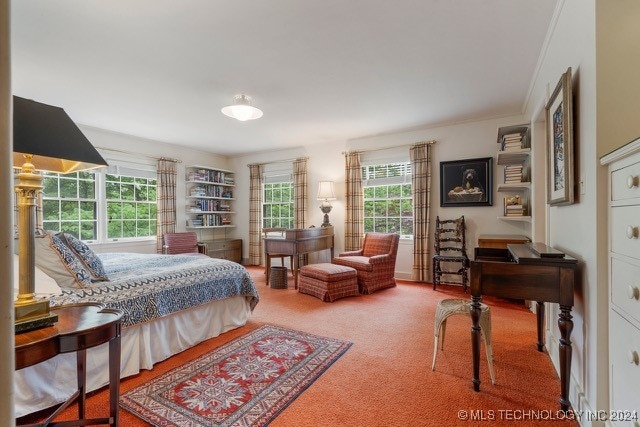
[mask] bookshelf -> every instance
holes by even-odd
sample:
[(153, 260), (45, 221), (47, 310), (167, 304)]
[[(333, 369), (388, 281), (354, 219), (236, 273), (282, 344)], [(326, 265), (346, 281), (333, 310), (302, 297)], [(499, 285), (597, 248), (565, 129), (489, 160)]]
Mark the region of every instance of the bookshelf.
[(235, 227), (232, 219), (234, 214), (233, 207), (233, 194), (235, 183), (234, 172), (225, 170), (197, 165), (186, 166), (186, 229), (210, 229)]
[(502, 166), (502, 178), (497, 186), (497, 190), (502, 196), (503, 212), (499, 219), (509, 221), (531, 222), (531, 172), (530, 168), (531, 162), (530, 127), (528, 123), (520, 125), (508, 126), (498, 128), (497, 137), (498, 148), (497, 157), (497, 165)]

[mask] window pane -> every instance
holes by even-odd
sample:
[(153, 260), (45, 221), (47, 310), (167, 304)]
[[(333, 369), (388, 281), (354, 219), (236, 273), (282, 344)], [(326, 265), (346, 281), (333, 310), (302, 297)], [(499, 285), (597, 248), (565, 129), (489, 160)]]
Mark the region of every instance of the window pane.
[(150, 226), (149, 221), (148, 221), (141, 220), (137, 221), (137, 236), (140, 237), (149, 236), (150, 234)]
[(60, 205), (58, 200), (49, 200), (43, 199), (43, 221), (54, 220), (59, 220)]
[(134, 203), (123, 203), (122, 206), (122, 218), (126, 220), (127, 219), (135, 219), (136, 217), (136, 204)]
[(388, 196), (387, 192), (388, 188), (387, 186), (381, 186), (379, 187), (375, 187), (375, 198), (381, 199), (379, 198), (385, 198), (385, 200)]
[(61, 230), (59, 221), (43, 221), (43, 227), (45, 230), (49, 230), (56, 231), (56, 232)]
[(80, 239), (83, 240), (95, 240), (96, 238), (96, 229), (97, 225), (96, 221), (92, 221), (90, 222), (86, 221), (82, 221), (81, 224), (81, 234)]
[(72, 179), (60, 178), (60, 197), (65, 198), (78, 198), (78, 192), (77, 181), (76, 179)]
[(156, 195), (157, 191), (156, 192), (157, 188), (154, 180), (149, 180), (149, 183), (147, 200), (151, 202), (155, 202), (157, 199)]
[(75, 201), (61, 201), (60, 206), (60, 218), (63, 220), (75, 220), (79, 219), (79, 202)]
[(368, 166), (363, 169), (363, 174), (368, 183), (363, 189), (364, 232), (384, 232), (397, 233), (403, 236), (412, 236), (413, 228), (413, 215), (411, 189), (411, 184), (390, 183), (389, 179), (398, 180), (410, 181), (410, 175), (411, 171), (410, 163), (398, 163)]
[(134, 183), (135, 179), (136, 178), (124, 176), (120, 176), (120, 181), (123, 183)]
[(138, 204), (137, 215), (138, 219), (149, 219), (149, 205), (147, 204)]
[(120, 238), (123, 236), (122, 231), (122, 221), (118, 220), (111, 220), (108, 224), (108, 238)]
[(80, 198), (91, 199), (95, 199), (95, 182), (93, 181), (81, 180), (79, 182), (79, 196)]
[(106, 198), (109, 199), (120, 199), (120, 183), (108, 182), (106, 184)]
[(80, 234), (79, 233), (79, 223), (76, 221), (72, 222), (68, 222), (62, 221), (61, 224), (60, 231), (71, 234), (78, 238), (79, 238)]
[(264, 184), (263, 192), (265, 196), (262, 207), (263, 215), (263, 227), (267, 228), (272, 227), (278, 227), (291, 228), (293, 223), (293, 184), (289, 182), (279, 183)]
[(121, 196), (122, 200), (134, 200), (134, 185), (132, 184), (122, 184), (121, 187)]
[(58, 192), (58, 177), (53, 177), (45, 176), (43, 179), (43, 197), (58, 197), (59, 193)]
[(122, 203), (118, 202), (108, 202), (107, 205), (107, 216), (108, 220), (119, 219), (123, 218), (122, 217)]
[(93, 202), (80, 202), (80, 219), (85, 220), (91, 220), (95, 218), (96, 218), (96, 204)]
[(134, 220), (124, 220), (123, 222), (122, 220), (123, 233), (123, 237), (136, 237), (136, 221)]
[(377, 217), (386, 216), (387, 214), (387, 201), (385, 200), (383, 201), (375, 201), (374, 204), (374, 208), (375, 216)]

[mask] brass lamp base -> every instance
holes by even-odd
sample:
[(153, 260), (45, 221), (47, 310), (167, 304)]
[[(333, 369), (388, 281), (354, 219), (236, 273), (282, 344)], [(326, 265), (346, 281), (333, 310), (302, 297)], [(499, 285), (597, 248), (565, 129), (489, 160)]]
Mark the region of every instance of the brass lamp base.
[(25, 303), (17, 303), (14, 305), (15, 323), (15, 333), (20, 333), (42, 328), (51, 326), (58, 320), (58, 316), (50, 313), (48, 300), (35, 300)]

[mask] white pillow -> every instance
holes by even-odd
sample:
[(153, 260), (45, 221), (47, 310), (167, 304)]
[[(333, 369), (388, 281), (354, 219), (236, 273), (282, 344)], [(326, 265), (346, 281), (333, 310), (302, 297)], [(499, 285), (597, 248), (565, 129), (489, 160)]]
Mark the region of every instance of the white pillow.
[[(59, 294), (62, 292), (60, 287), (55, 280), (45, 273), (37, 266), (35, 268), (35, 292), (38, 294)], [(14, 285), (15, 295), (18, 295), (19, 283), (19, 256), (14, 254), (13, 258), (14, 276)]]

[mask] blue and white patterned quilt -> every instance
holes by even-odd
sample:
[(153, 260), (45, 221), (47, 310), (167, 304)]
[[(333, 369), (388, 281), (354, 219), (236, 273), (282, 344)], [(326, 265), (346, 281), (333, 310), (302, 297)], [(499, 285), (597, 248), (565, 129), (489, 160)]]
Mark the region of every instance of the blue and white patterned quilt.
[(131, 326), (211, 301), (237, 296), (244, 296), (248, 299), (252, 311), (259, 299), (258, 293), (248, 272), (244, 267), (234, 262), (201, 256), (141, 254), (131, 253), (99, 253), (109, 280), (94, 283), (81, 289), (63, 289), (62, 294), (50, 298), (51, 306), (83, 302), (102, 302), (106, 307), (120, 309), (124, 312), (122, 327)]

